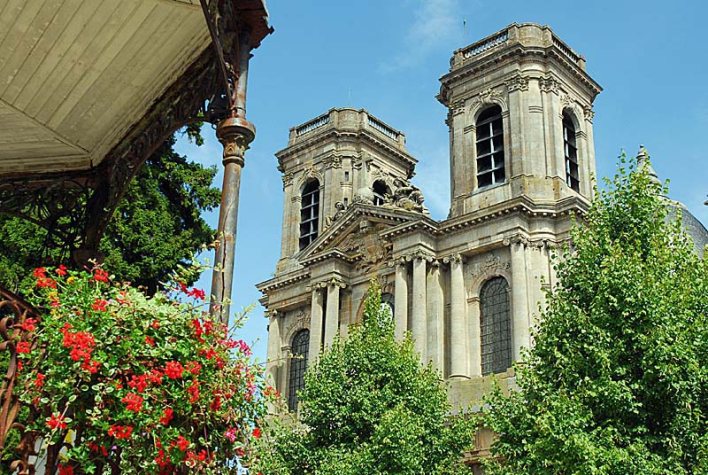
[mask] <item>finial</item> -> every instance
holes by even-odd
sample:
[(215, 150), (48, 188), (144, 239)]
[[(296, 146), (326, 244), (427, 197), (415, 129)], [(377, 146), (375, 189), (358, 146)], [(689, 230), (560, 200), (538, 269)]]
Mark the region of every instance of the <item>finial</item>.
[(637, 165), (637, 170), (644, 170), (646, 169), (651, 183), (655, 185), (661, 186), (661, 181), (660, 181), (649, 160), (649, 155), (646, 149), (643, 144), (639, 146), (639, 151), (636, 157)]

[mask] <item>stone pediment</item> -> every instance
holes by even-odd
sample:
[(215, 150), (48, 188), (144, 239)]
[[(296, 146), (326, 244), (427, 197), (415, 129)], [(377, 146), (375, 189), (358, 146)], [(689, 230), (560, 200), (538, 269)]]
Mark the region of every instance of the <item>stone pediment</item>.
[(380, 236), (388, 230), (407, 222), (421, 220), (421, 213), (357, 203), (349, 207), (344, 214), (323, 231), (321, 235), (295, 258), (304, 266), (329, 258), (338, 258), (354, 264), (357, 268), (366, 269), (382, 264), (390, 255), (391, 246), (390, 241)]

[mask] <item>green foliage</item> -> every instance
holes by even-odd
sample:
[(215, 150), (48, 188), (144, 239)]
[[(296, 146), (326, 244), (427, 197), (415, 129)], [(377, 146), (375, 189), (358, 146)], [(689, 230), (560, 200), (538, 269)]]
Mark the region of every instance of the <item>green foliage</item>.
[(489, 463), (489, 475), (532, 474), (644, 474), (708, 474), (708, 263), (693, 252), (693, 245), (683, 232), (680, 220), (668, 220), (668, 202), (662, 195), (661, 186), (651, 184), (645, 169), (622, 157), (619, 173), (607, 182), (609, 191), (599, 192), (583, 223), (572, 231), (572, 248), (565, 249), (556, 266), (559, 284), (549, 295), (547, 308), (534, 335), (535, 345), (517, 368), (519, 391), (505, 397), (498, 391), (488, 400), (490, 409), (482, 415), (482, 422), (499, 434), (492, 453), (501, 460)]
[[(175, 137), (173, 136), (148, 159), (127, 190), (112, 218), (100, 245), (100, 249), (106, 257), (105, 265), (113, 271), (117, 279), (144, 286), (152, 295), (179, 265), (190, 263), (194, 255), (212, 242), (215, 232), (200, 215), (218, 206), (221, 190), (211, 186), (217, 168), (205, 168), (174, 152)], [(44, 265), (69, 264), (69, 249), (49, 245), (46, 230), (26, 220), (6, 215), (0, 215), (0, 285), (16, 292), (31, 285), (27, 270)], [(195, 126), (185, 129), (187, 136), (198, 144), (204, 142)]]
[(272, 429), (270, 442), (264, 442), (256, 465), (252, 471), (270, 474), (364, 475), (369, 474), (449, 474), (467, 470), (461, 464), (462, 452), (472, 447), (473, 428), (469, 419), (450, 417), (445, 387), (440, 382), (440, 376), (431, 366), (423, 367), (409, 336), (403, 341), (396, 341), (390, 311), (380, 303), (380, 290), (373, 281), (365, 306), (364, 321), (360, 326), (350, 328), (349, 338), (342, 340), (337, 338), (305, 376), (305, 388), (299, 393), (301, 421), (295, 428), (277, 425)]

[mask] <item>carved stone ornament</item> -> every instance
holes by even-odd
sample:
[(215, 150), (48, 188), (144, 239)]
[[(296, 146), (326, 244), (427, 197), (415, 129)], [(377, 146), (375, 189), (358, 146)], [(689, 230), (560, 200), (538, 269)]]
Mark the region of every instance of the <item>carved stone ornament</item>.
[(365, 272), (382, 267), (389, 258), (392, 245), (380, 237), (380, 233), (387, 227), (384, 225), (379, 225), (374, 227), (369, 227), (349, 235), (343, 242), (336, 247), (343, 252), (361, 256), (354, 267), (358, 270), (361, 270)]
[(337, 201), (334, 206), (336, 210), (335, 215), (327, 216), (325, 222), (325, 229), (329, 227), (336, 221), (342, 217), (345, 213), (348, 207), (341, 201)]
[(481, 264), (478, 263), (474, 265), (472, 275), (475, 277), (483, 277), (497, 275), (510, 268), (510, 262), (503, 262), (500, 257), (494, 254), (490, 254), (486, 260)]
[(568, 94), (562, 92), (561, 97), (561, 103), (564, 107), (568, 107), (573, 106), (574, 102)]
[(403, 209), (409, 211), (414, 211), (429, 215), (428, 209), (423, 204), (425, 199), (420, 189), (416, 187), (409, 182), (400, 178), (394, 178), (392, 186), (392, 194), (385, 197), (386, 201), (384, 206)]
[(456, 115), (463, 114), (465, 111), (465, 104), (464, 100), (460, 100), (453, 103), (450, 107), (450, 111), (452, 115)]
[(333, 154), (323, 159), (323, 165), (327, 168), (334, 168), (338, 169), (341, 168), (342, 164), (341, 156), (337, 154)]
[(283, 187), (285, 187), (291, 184), (292, 184), (293, 179), (294, 177), (294, 173), (292, 172), (287, 172), (289, 173), (284, 173), (282, 176)]
[(499, 92), (492, 89), (493, 88), (489, 88), (479, 93), (475, 99), (475, 101), (484, 105), (488, 105), (495, 104), (502, 100), (503, 95)]
[(554, 78), (550, 77), (545, 77), (540, 79), (540, 88), (542, 92), (547, 92), (558, 93), (559, 87), (559, 83)]
[(464, 259), (463, 258), (460, 254), (453, 254), (446, 256), (442, 259), (443, 263), (447, 264), (456, 263), (462, 263)]
[(530, 240), (526, 237), (522, 235), (518, 234), (515, 235), (510, 237), (504, 238), (503, 242), (504, 246), (509, 246), (512, 244), (517, 244), (528, 245)]
[(506, 85), (509, 92), (517, 91), (518, 90), (523, 91), (527, 91), (528, 89), (529, 78), (520, 74), (517, 74), (509, 80), (505, 82)]
[(583, 112), (584, 116), (587, 121), (592, 122), (595, 114), (593, 110), (593, 109), (592, 105), (588, 105), (583, 108)]

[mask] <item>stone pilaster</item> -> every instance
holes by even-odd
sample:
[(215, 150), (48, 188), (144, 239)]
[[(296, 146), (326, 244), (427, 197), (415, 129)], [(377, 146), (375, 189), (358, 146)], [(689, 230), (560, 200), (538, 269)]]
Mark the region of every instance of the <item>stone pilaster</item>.
[(455, 255), (446, 258), (450, 265), (450, 359), (450, 377), (469, 377), (468, 360), (468, 346), (469, 338), (467, 332), (467, 307), (465, 301), (465, 292), (463, 266), (461, 255)]
[(317, 286), (313, 286), (312, 291), (311, 317), (310, 328), (309, 359), (311, 363), (317, 361), (321, 348), (323, 337), (323, 294), (322, 289)]
[(339, 329), (339, 317), (340, 289), (345, 286), (341, 281), (333, 279), (327, 283), (327, 307), (325, 319), (325, 346), (331, 345)]
[(527, 269), (526, 240), (522, 238), (516, 238), (510, 243), (511, 255), (512, 285), (511, 284), (513, 349), (513, 361), (520, 361), (521, 357), (521, 347), (528, 347), (530, 341), (528, 300)]
[(395, 308), (395, 334), (397, 339), (403, 339), (408, 325), (408, 298), (407, 263), (404, 261), (396, 263), (394, 306)]
[(479, 296), (469, 298), (467, 302), (470, 317), (469, 328), (470, 341), (469, 342), (469, 359), (470, 377), (477, 377), (482, 376), (481, 363), (481, 318), (480, 301)]
[(415, 349), (421, 356), (422, 362), (427, 360), (426, 350), (427, 334), (427, 290), (427, 264), (429, 257), (421, 253), (417, 253), (409, 257), (413, 263), (413, 291), (412, 312), (411, 331), (415, 344)]
[(429, 269), (427, 292), (427, 342), (426, 346), (427, 356), (427, 361), (431, 361), (436, 369), (444, 371), (444, 301), (441, 262), (437, 260), (433, 260), (430, 264)]

